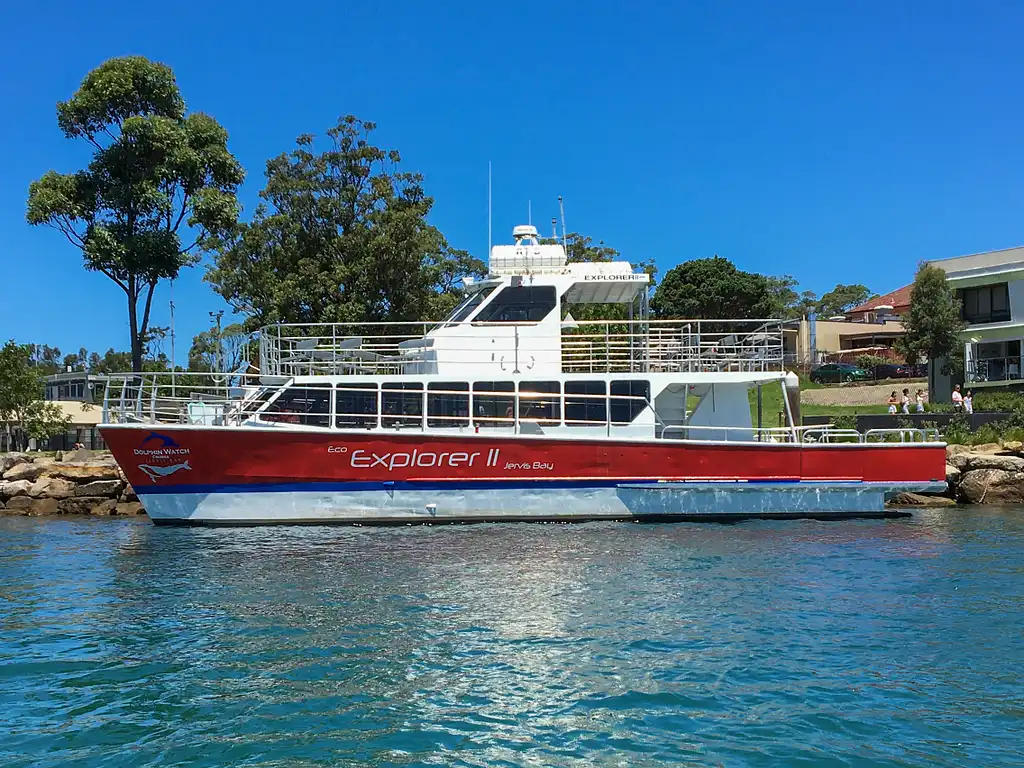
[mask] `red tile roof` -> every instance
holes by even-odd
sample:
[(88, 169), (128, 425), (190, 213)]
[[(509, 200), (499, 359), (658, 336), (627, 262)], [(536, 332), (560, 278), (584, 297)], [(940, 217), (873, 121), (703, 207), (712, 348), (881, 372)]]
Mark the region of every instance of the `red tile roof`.
[(860, 313), (873, 311), (877, 306), (888, 305), (893, 307), (895, 311), (909, 307), (913, 284), (903, 287), (884, 295), (873, 298), (862, 304), (847, 311), (846, 314)]

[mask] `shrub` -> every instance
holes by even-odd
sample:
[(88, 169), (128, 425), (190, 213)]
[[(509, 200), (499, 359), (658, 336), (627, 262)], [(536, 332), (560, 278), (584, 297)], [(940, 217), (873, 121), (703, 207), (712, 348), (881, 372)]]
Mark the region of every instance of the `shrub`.
[(977, 392), (974, 397), (974, 412), (1015, 412), (1019, 410), (1024, 410), (1024, 394), (1009, 392)]

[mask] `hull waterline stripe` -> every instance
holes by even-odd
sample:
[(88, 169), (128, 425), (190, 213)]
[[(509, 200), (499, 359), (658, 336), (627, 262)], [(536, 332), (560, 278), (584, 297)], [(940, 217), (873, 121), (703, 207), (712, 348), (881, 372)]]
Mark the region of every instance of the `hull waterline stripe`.
[(453, 480), (449, 481), (347, 481), (267, 483), (256, 482), (223, 484), (140, 486), (134, 488), (138, 495), (179, 494), (307, 492), (372, 491), (390, 492), (395, 491), (431, 491), (590, 489), (648, 486), (668, 490), (705, 485), (745, 487), (752, 490), (757, 487), (778, 486), (793, 488), (800, 486), (810, 488), (835, 485), (874, 488), (904, 485), (917, 485), (925, 481), (878, 482), (874, 483), (848, 479), (828, 480), (718, 480), (696, 479), (665, 481), (630, 478), (613, 479), (556, 480), (528, 479), (476, 481)]

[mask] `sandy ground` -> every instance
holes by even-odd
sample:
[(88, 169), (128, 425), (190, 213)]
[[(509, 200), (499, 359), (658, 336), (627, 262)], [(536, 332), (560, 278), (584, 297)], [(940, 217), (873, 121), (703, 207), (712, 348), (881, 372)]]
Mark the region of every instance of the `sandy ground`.
[(858, 386), (833, 386), (801, 391), (801, 403), (819, 405), (860, 406), (878, 406), (884, 413), (889, 395), (895, 389), (899, 395), (903, 388), (909, 388), (911, 397), (911, 410), (914, 406), (914, 396), (918, 388), (924, 389), (927, 403), (927, 386), (921, 381), (909, 380), (911, 381), (893, 381), (882, 384)]

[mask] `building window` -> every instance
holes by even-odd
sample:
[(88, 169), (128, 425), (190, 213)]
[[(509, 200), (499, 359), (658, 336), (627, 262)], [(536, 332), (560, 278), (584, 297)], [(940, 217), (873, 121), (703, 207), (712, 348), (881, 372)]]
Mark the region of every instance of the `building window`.
[(605, 397), (606, 390), (604, 381), (566, 381), (565, 386), (565, 425), (582, 426), (605, 425), (607, 420), (607, 401)]
[(377, 384), (344, 383), (337, 386), (336, 393), (336, 426), (340, 428), (352, 428), (369, 429), (377, 426), (378, 399)]
[(1008, 287), (1006, 283), (962, 289), (961, 294), (963, 319), (967, 322), (975, 324), (997, 322), (1006, 322), (1011, 319), (1008, 295)]
[(539, 424), (559, 424), (561, 419), (560, 390), (560, 383), (556, 381), (541, 381), (537, 382), (521, 382), (519, 387), (520, 395), (519, 401), (520, 415), (520, 421), (535, 421)]
[(467, 426), (469, 422), (469, 385), (465, 382), (435, 382), (428, 385), (428, 397), (427, 426), (440, 428)]
[(612, 381), (610, 385), (610, 403), (611, 423), (616, 424), (629, 424), (647, 407), (650, 399), (650, 385), (648, 381), (638, 380), (623, 380), (619, 381)]
[(505, 288), (491, 300), (489, 304), (482, 309), (474, 321), (485, 322), (538, 322), (544, 319), (557, 305), (556, 289), (552, 286), (511, 286)]
[(484, 426), (512, 426), (515, 416), (515, 386), (512, 381), (504, 382), (474, 382), (473, 387), (473, 403), (474, 423)]
[(260, 416), (263, 421), (321, 427), (328, 427), (330, 423), (330, 410), (331, 388), (327, 384), (298, 387), (289, 387), (267, 406)]

